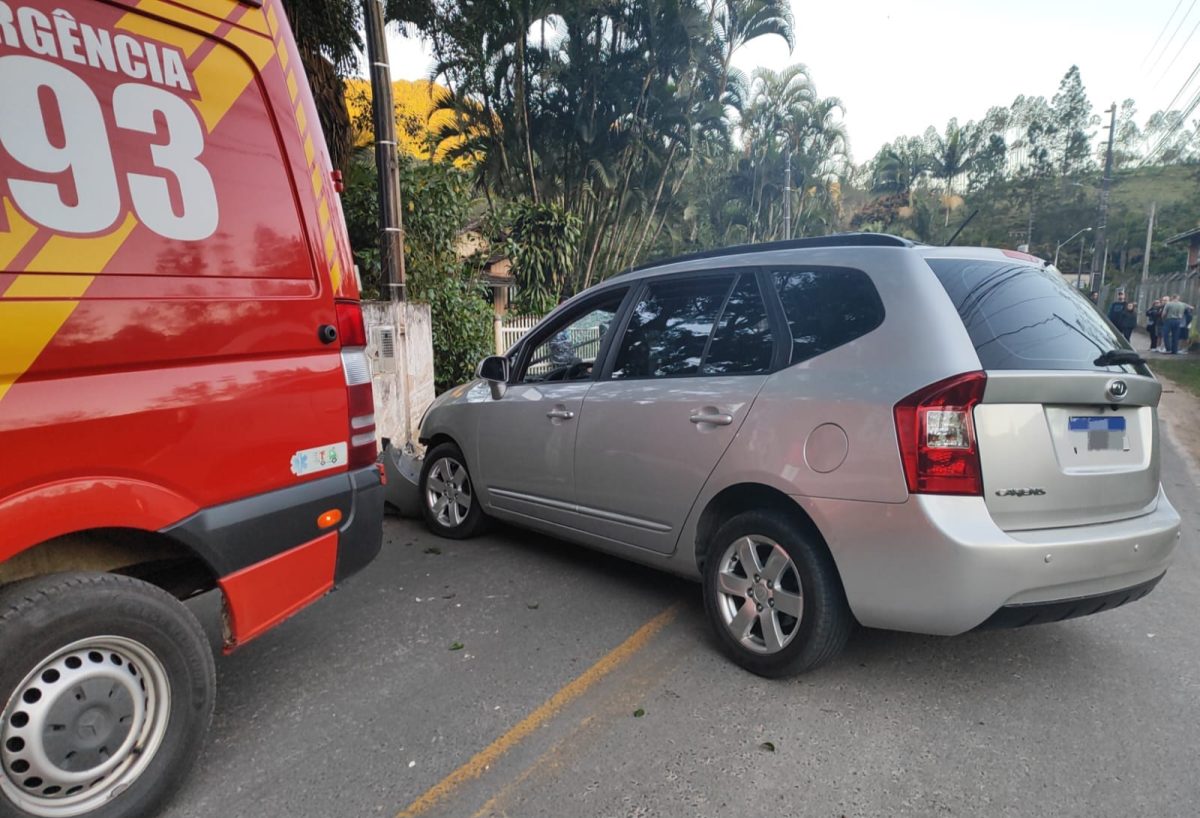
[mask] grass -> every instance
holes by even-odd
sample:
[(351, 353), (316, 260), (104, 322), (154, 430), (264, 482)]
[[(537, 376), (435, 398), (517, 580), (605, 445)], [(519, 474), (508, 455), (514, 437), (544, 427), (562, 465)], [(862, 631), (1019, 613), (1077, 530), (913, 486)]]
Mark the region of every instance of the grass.
[(1158, 201), (1160, 209), (1165, 202), (1185, 202), (1194, 195), (1197, 181), (1197, 171), (1194, 166), (1172, 165), (1117, 172), (1112, 191), (1112, 202), (1114, 206), (1123, 206), (1136, 211), (1147, 210), (1151, 201)]
[(1190, 356), (1181, 360), (1154, 360), (1149, 363), (1150, 368), (1157, 374), (1161, 375), (1174, 382), (1194, 395), (1200, 397), (1200, 357), (1194, 358)]

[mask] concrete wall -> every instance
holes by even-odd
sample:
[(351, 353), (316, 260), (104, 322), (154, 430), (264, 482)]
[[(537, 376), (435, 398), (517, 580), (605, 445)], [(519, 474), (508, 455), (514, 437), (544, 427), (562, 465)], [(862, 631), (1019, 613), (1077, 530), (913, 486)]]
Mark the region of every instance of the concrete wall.
[[(380, 438), (388, 438), (397, 446), (402, 446), (410, 438), (415, 445), (422, 413), (435, 397), (431, 318), (429, 305), (406, 302), (363, 301), (363, 310), (368, 338), (367, 353), (372, 365), (372, 371), (377, 433)], [(383, 337), (379, 328), (393, 329), (393, 354), (389, 358), (381, 344)]]

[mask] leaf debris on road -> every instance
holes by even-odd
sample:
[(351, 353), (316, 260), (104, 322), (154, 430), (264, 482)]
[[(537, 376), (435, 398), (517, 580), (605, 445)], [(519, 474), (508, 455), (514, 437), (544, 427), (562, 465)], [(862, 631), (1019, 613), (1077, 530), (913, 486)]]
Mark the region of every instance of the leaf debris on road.
[(455, 641), (450, 645), (449, 650), (452, 651), (462, 650), (464, 647), (463, 643)]

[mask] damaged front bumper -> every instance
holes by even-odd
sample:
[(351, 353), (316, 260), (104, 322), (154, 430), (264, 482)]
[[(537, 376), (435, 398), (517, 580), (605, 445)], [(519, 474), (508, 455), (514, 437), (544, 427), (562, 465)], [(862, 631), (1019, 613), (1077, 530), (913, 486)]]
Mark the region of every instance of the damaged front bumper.
[(423, 455), (416, 452), (411, 446), (399, 447), (389, 445), (384, 451), (382, 457), (387, 477), (385, 500), (403, 517), (417, 518), (421, 516), (421, 508), (419, 482), (423, 463)]

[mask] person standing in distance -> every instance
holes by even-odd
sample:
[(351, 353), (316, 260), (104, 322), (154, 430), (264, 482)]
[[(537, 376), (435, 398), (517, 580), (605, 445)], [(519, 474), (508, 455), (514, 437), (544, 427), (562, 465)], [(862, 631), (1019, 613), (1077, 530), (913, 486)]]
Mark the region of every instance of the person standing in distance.
[(1176, 294), (1169, 297), (1168, 301), (1164, 303), (1163, 311), (1166, 348), (1167, 354), (1178, 354), (1185, 314), (1191, 307), (1180, 300), (1180, 296)]
[(1146, 310), (1147, 329), (1150, 339), (1150, 351), (1159, 351), (1160, 339), (1162, 304), (1162, 299), (1155, 299), (1150, 307)]
[(1107, 315), (1110, 321), (1114, 326), (1118, 326), (1118, 322), (1122, 313), (1126, 310), (1125, 306), (1126, 296), (1124, 291), (1119, 291), (1114, 302), (1109, 307)]
[(1136, 303), (1126, 301), (1124, 307), (1116, 316), (1114, 324), (1125, 338), (1129, 342), (1133, 331), (1137, 323), (1137, 307)]

